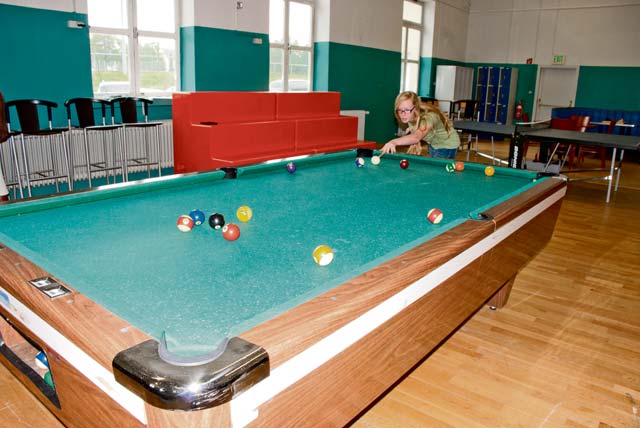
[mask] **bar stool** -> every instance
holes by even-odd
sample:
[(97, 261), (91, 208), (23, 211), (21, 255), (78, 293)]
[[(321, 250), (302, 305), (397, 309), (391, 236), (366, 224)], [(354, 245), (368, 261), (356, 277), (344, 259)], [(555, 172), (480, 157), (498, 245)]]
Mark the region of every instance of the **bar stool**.
[[(128, 180), (129, 172), (130, 168), (136, 169), (147, 166), (147, 176), (151, 177), (151, 166), (157, 167), (158, 172), (158, 176), (162, 176), (161, 165), (161, 158), (160, 135), (159, 128), (163, 122), (148, 122), (148, 106), (154, 102), (150, 99), (134, 97), (118, 97), (111, 100), (112, 103), (119, 106), (122, 120), (123, 130), (123, 148), (124, 170), (125, 180)], [(155, 139), (156, 160), (152, 159), (151, 147), (149, 131), (153, 131), (152, 135)], [(138, 111), (139, 106), (142, 114), (142, 120), (139, 120)]]
[[(113, 173), (113, 182), (116, 183), (116, 171), (119, 170), (123, 181), (125, 180), (125, 164), (122, 154), (122, 125), (114, 124), (114, 114), (112, 101), (93, 98), (73, 98), (64, 102), (67, 111), (68, 125), (71, 137), (73, 139), (72, 129), (79, 129), (83, 131), (83, 142), (85, 162), (89, 187), (93, 187), (92, 177), (94, 173), (104, 174), (108, 185), (110, 182), (111, 171)], [(96, 146), (100, 146), (102, 156), (98, 157), (92, 150)], [(95, 112), (96, 107), (101, 114), (97, 123)], [(90, 139), (92, 134), (99, 138)]]
[[(20, 137), (24, 179), (28, 196), (32, 197), (32, 183), (42, 181), (49, 182), (54, 181), (58, 193), (60, 190), (60, 179), (67, 179), (68, 189), (73, 191), (73, 178), (72, 165), (70, 161), (70, 154), (65, 135), (67, 128), (53, 128), (52, 123), (52, 110), (57, 107), (57, 103), (44, 100), (32, 99), (13, 100), (6, 103), (7, 127), (11, 133), (11, 125), (10, 114), (13, 108), (16, 113), (20, 127), (19, 133)], [(42, 128), (39, 113), (43, 108), (47, 112), (47, 126)], [(56, 136), (61, 144), (53, 144)], [(34, 139), (37, 144), (31, 144), (27, 148), (27, 142), (32, 143)], [(49, 142), (46, 146), (42, 142)]]
[(8, 114), (2, 93), (0, 91), (0, 178), (4, 187), (0, 189), (0, 199), (7, 199), (9, 196), (9, 189), (13, 188), (13, 199), (16, 199), (19, 192), (21, 198), (24, 198), (22, 182), (20, 172), (20, 166), (17, 154), (14, 137), (17, 133), (9, 131), (7, 120)]

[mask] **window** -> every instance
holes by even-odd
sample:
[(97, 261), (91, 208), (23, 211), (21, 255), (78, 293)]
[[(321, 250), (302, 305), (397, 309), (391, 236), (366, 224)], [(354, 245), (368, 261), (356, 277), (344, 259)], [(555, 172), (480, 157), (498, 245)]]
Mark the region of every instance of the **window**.
[(131, 95), (135, 94), (150, 95), (167, 95), (176, 90), (178, 79), (177, 61), (178, 57), (176, 14), (176, 0), (88, 0), (88, 13), (90, 29), (90, 43), (93, 91), (96, 96)]
[(270, 91), (312, 91), (313, 47), (313, 0), (270, 0), (270, 26), (269, 30), (270, 46), (270, 64), (269, 87)]
[(403, 8), (403, 17), (402, 38), (401, 89), (404, 91), (412, 91), (417, 93), (418, 89), (420, 65), (421, 44), (422, 36), (422, 19), (423, 5), (419, 2), (415, 0), (405, 0)]

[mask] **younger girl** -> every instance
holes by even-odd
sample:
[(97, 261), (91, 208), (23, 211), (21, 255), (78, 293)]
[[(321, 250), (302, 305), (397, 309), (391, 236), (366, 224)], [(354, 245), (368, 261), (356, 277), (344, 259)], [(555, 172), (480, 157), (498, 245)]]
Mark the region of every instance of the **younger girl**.
[(413, 92), (408, 91), (398, 94), (395, 103), (395, 116), (399, 124), (408, 128), (409, 134), (391, 140), (380, 149), (383, 154), (396, 152), (396, 147), (410, 145), (406, 153), (420, 155), (422, 150), (421, 140), (429, 144), (429, 152), (432, 157), (454, 159), (460, 143), (458, 134), (450, 122), (437, 107), (420, 103), (419, 97)]

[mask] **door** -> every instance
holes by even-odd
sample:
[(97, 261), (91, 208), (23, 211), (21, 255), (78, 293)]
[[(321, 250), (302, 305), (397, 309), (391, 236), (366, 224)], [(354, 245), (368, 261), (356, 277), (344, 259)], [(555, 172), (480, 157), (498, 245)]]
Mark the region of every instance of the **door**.
[(541, 66), (539, 70), (535, 111), (535, 121), (549, 120), (551, 117), (551, 112), (552, 108), (561, 107), (573, 107), (575, 103), (575, 98), (579, 71), (579, 67), (547, 67)]

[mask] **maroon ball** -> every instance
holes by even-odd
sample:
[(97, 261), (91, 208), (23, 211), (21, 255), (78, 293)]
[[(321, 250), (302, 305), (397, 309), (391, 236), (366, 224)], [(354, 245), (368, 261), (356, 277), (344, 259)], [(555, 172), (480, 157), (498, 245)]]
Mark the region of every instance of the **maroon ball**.
[(405, 159), (402, 159), (400, 162), (400, 167), (403, 169), (407, 169), (409, 166), (409, 161)]

